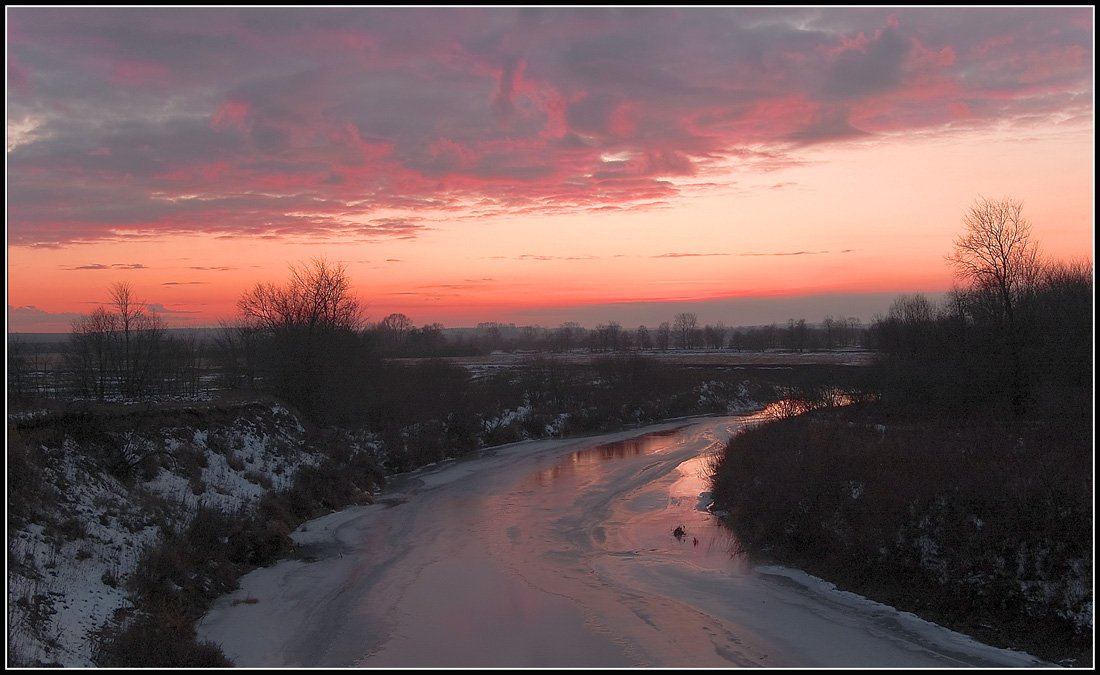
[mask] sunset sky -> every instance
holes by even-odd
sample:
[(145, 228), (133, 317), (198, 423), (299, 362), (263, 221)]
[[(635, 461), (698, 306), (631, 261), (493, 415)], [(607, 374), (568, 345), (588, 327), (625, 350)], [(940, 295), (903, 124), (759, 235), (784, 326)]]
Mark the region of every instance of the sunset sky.
[(696, 312), (700, 322), (745, 325), (884, 313), (897, 294), (946, 292), (954, 281), (946, 261), (966, 210), (978, 197), (1018, 199), (1042, 249), (1051, 259), (1093, 259), (1094, 231), (1093, 6), (1056, 7), (654, 8), (7, 8), (7, 331), (68, 331), (72, 319), (107, 302), (110, 285), (124, 280), (172, 326), (208, 326), (233, 317), (239, 296), (259, 282), (283, 283), (292, 266), (320, 257), (345, 266), (370, 321), (401, 311), (417, 325), (473, 326), (485, 320), (554, 327), (565, 321), (655, 325), (683, 311)]

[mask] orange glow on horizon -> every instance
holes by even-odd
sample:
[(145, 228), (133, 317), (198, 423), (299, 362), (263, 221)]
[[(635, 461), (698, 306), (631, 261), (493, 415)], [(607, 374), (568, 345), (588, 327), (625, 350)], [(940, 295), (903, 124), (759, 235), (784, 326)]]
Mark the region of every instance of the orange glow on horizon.
[[(167, 9), (156, 15), (20, 8), (11, 13), (8, 164), (8, 331), (65, 332), (73, 319), (107, 302), (111, 285), (124, 280), (172, 326), (212, 326), (235, 319), (237, 299), (258, 283), (285, 284), (291, 268), (319, 257), (344, 266), (369, 321), (404, 312), (418, 325), (468, 326), (483, 322), (650, 322), (698, 308), (701, 321), (761, 321), (886, 312), (891, 294), (947, 292), (955, 282), (947, 261), (967, 208), (979, 197), (1019, 199), (1042, 253), (1051, 260), (1091, 260), (1095, 242), (1091, 11), (1084, 8), (966, 9), (946, 31), (945, 7), (878, 11), (827, 7), (811, 32), (801, 9), (755, 8), (750, 12), (688, 8), (602, 15), (549, 7), (535, 23), (513, 8), (394, 10), (320, 8), (295, 10), (318, 18), (303, 32), (277, 8), (261, 9), (272, 21), (251, 22), (229, 9)], [(218, 54), (148, 50), (162, 32), (158, 21), (171, 21), (201, 38), (216, 24)], [(513, 26), (507, 39), (486, 41), (485, 26)], [(641, 39), (676, 48), (632, 49)], [(755, 35), (758, 40), (730, 41), (729, 34)]]

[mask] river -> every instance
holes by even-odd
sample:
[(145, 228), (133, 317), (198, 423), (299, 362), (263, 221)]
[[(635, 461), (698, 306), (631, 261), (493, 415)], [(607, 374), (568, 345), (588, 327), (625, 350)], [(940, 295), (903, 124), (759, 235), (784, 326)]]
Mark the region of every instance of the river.
[(240, 667), (419, 667), (616, 668), (639, 667), (1038, 667), (1049, 665), (1021, 652), (999, 649), (847, 592), (793, 569), (751, 565), (735, 553), (735, 539), (707, 510), (706, 460), (741, 426), (760, 417), (730, 416), (698, 418), (590, 438), (525, 441), (394, 478), (375, 504), (352, 507), (308, 523), (295, 534), (303, 559), (282, 562), (243, 577), (240, 590), (220, 599), (197, 626), (200, 639), (216, 643)]

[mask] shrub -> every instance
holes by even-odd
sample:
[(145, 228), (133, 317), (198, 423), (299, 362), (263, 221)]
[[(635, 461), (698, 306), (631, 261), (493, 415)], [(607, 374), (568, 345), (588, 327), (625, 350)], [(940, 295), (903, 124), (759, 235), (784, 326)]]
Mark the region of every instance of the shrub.
[(228, 659), (217, 645), (209, 642), (200, 642), (190, 624), (182, 626), (175, 622), (164, 623), (162, 617), (142, 615), (123, 625), (111, 624), (93, 633), (93, 661), (99, 667), (136, 668), (201, 667), (210, 668), (232, 667), (233, 663)]
[[(1049, 432), (1049, 425), (997, 426), (894, 419), (888, 424), (871, 424), (876, 408), (851, 407), (772, 421), (746, 430), (734, 437), (711, 468), (715, 508), (728, 512), (727, 521), (750, 556), (797, 566), (845, 587), (970, 633), (981, 626), (1034, 625), (1030, 636), (1013, 635), (1044, 656), (1078, 650), (1089, 637), (1081, 630), (1079, 617), (1091, 614), (1091, 596), (1073, 590), (1092, 586), (1086, 561), (1091, 562), (1091, 504), (1090, 463), (1076, 441)], [(986, 641), (1007, 643), (1006, 635), (985, 634)]]

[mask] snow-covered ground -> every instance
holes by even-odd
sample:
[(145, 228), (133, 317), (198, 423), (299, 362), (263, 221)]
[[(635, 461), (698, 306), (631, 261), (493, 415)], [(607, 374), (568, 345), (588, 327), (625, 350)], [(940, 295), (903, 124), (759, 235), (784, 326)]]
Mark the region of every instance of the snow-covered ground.
[(285, 562), (247, 574), (237, 592), (221, 599), (198, 625), (200, 638), (217, 643), (238, 666), (253, 667), (878, 667), (1044, 667), (1029, 654), (996, 648), (858, 596), (796, 570), (750, 566), (731, 552), (734, 541), (706, 510), (705, 454), (721, 446), (743, 417), (690, 419), (651, 427), (645, 431), (679, 431), (630, 442), (639, 430), (586, 439), (525, 441), (393, 479), (376, 504), (349, 508), (305, 524), (292, 536), (314, 554), (312, 561)]
[[(128, 484), (96, 468), (85, 449), (74, 447), (68, 438), (62, 448), (42, 447), (43, 485), (64, 486), (57, 504), (51, 504), (52, 518), (63, 524), (49, 528), (37, 523), (23, 523), (8, 527), (8, 662), (55, 664), (67, 667), (92, 667), (90, 632), (102, 626), (118, 609), (130, 606), (123, 583), (135, 569), (144, 551), (158, 541), (163, 523), (182, 526), (199, 505), (230, 512), (256, 501), (267, 488), (278, 489), (288, 485), (299, 467), (316, 462), (316, 456), (300, 451), (301, 425), (284, 407), (272, 406), (259, 420), (240, 417), (227, 426), (168, 429), (155, 441), (170, 452), (179, 452), (182, 445), (204, 458), (198, 475), (189, 476), (168, 466)], [(134, 437), (134, 444), (149, 442), (149, 438)]]

